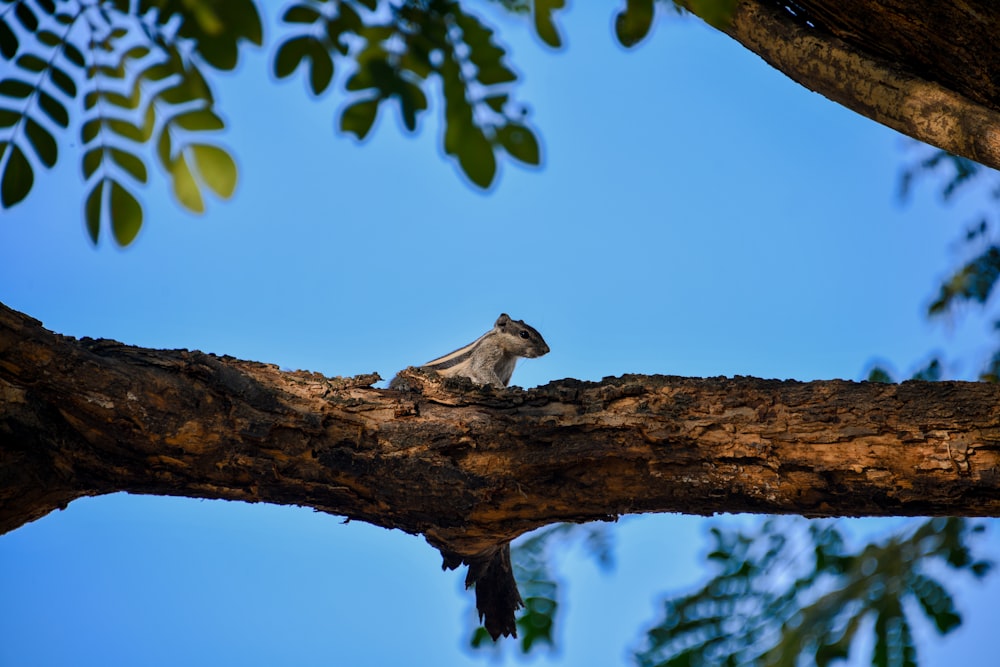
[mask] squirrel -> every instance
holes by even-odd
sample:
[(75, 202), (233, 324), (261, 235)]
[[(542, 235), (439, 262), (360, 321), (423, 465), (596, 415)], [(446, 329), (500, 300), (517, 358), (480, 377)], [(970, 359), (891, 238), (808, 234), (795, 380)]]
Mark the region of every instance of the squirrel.
[[(446, 377), (464, 376), (478, 384), (504, 387), (508, 386), (518, 358), (536, 358), (546, 354), (551, 350), (538, 331), (520, 320), (513, 320), (504, 312), (496, 321), (493, 328), (468, 345), (424, 364), (419, 368), (432, 370)], [(390, 388), (397, 388), (396, 378), (390, 384)]]
[[(463, 376), (479, 384), (503, 387), (508, 386), (518, 358), (536, 358), (546, 354), (551, 350), (538, 331), (519, 320), (513, 320), (504, 312), (496, 321), (493, 328), (471, 343), (421, 366), (447, 377)], [(515, 611), (524, 605), (513, 574), (509, 542), (502, 542), (491, 552), (470, 558), (444, 552), (444, 568), (454, 569), (464, 562), (469, 565), (465, 588), (476, 587), (476, 604), (480, 619), (495, 642), (502, 635), (517, 637)], [(390, 383), (390, 388), (403, 388), (396, 377)]]

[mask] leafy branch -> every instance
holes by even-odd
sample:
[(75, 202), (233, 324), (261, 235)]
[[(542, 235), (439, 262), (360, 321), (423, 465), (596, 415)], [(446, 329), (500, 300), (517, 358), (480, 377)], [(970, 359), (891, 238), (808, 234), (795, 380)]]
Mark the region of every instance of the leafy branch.
[(634, 655), (641, 667), (662, 667), (763, 664), (793, 667), (805, 659), (822, 667), (848, 658), (849, 651), (867, 626), (874, 632), (873, 664), (886, 667), (917, 665), (910, 618), (913, 608), (919, 609), (941, 635), (951, 631), (962, 622), (952, 597), (943, 584), (929, 573), (943, 566), (981, 578), (992, 568), (990, 562), (974, 559), (967, 543), (970, 535), (983, 529), (958, 518), (936, 518), (851, 553), (835, 523), (813, 522), (797, 535), (791, 528), (805, 519), (770, 518), (763, 523), (758, 535), (712, 528), (713, 547), (708, 557), (719, 572), (697, 591), (665, 600), (663, 618), (647, 632), (645, 646)]
[[(205, 189), (224, 199), (233, 195), (237, 179), (236, 161), (224, 147), (202, 138), (225, 127), (204, 71), (234, 69), (243, 43), (262, 45), (263, 32), (256, 0), (0, 0), (0, 56), (13, 64), (13, 73), (0, 81), (0, 208), (10, 208), (25, 199), (33, 188), (37, 169), (54, 167), (59, 154), (56, 135), (79, 116), (86, 193), (83, 214), (89, 236), (95, 244), (106, 221), (118, 245), (130, 245), (142, 228), (144, 213), (137, 191), (150, 181), (149, 166), (153, 155), (180, 206), (196, 214), (205, 211)], [(279, 80), (308, 69), (308, 86), (315, 97), (324, 94), (335, 81), (335, 66), (344, 68), (345, 105), (340, 111), (336, 127), (362, 141), (368, 137), (384, 103), (397, 104), (405, 131), (415, 133), (432, 97), (439, 94), (443, 115), (443, 150), (474, 185), (485, 190), (493, 184), (503, 155), (529, 167), (541, 164), (541, 146), (524, 107), (511, 97), (518, 78), (493, 30), (456, 0), (297, 0), (283, 12), (281, 20), (291, 31), (278, 45), (271, 67)], [(564, 44), (555, 20), (566, 0), (494, 0), (507, 14), (529, 17), (537, 37), (554, 49)], [(617, 39), (629, 48), (648, 37), (656, 15), (654, 0), (625, 0), (616, 20)], [(673, 9), (692, 11), (716, 26), (729, 19), (735, 0), (669, 0)]]
[(523, 123), (524, 110), (510, 102), (510, 87), (518, 78), (505, 62), (506, 52), (493, 40), (494, 32), (455, 1), (410, 2), (397, 6), (376, 0), (330, 3), (307, 0), (291, 6), (283, 15), (283, 21), (297, 30), (278, 47), (273, 66), (276, 77), (285, 78), (308, 62), (310, 87), (314, 95), (322, 95), (332, 82), (336, 60), (352, 61), (356, 66), (343, 87), (352, 95), (339, 117), (339, 129), (363, 141), (368, 135), (383, 104), (395, 99), (406, 131), (416, 131), (421, 114), (428, 109), (429, 78), (440, 79), (445, 121), (443, 144), (445, 153), (456, 158), (463, 173), (476, 185), (485, 189), (493, 183), (497, 172), (496, 153), (502, 150), (519, 162), (530, 165), (540, 164), (540, 149), (535, 133)]
[[(145, 152), (155, 143), (158, 161), (179, 203), (193, 213), (205, 210), (201, 191), (206, 187), (222, 199), (232, 196), (238, 178), (234, 159), (221, 146), (198, 139), (200, 133), (221, 130), (225, 124), (215, 112), (212, 92), (198, 62), (217, 69), (232, 69), (236, 64), (239, 44), (244, 41), (260, 44), (263, 36), (256, 7), (251, 0), (217, 3), (201, 0), (191, 2), (145, 0), (139, 1), (19, 0), (0, 16), (0, 53), (22, 73), (39, 73), (35, 87), (25, 83), (23, 74), (0, 82), (0, 97), (27, 99), (20, 111), (0, 107), (0, 128), (11, 128), (0, 141), (0, 202), (6, 209), (26, 198), (34, 183), (34, 172), (18, 139), (22, 126), (39, 164), (51, 168), (57, 159), (57, 145), (50, 132), (32, 114), (36, 105), (56, 126), (67, 129), (71, 118), (65, 103), (76, 99), (78, 83), (83, 88), (80, 136), (83, 144), (82, 169), (88, 191), (83, 213), (90, 239), (97, 243), (103, 219), (108, 219), (117, 244), (131, 244), (143, 224), (143, 210), (135, 191), (149, 180)], [(75, 78), (57, 64), (60, 60), (75, 66)], [(49, 29), (50, 24), (65, 26), (61, 36)], [(47, 52), (47, 61), (37, 54)]]

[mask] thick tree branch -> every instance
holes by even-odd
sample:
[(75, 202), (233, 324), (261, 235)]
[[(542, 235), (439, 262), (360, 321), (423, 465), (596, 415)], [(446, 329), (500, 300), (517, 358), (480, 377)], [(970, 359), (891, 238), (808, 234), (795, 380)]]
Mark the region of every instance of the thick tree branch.
[(531, 390), (493, 390), (456, 382), (441, 384), (415, 370), (408, 373), (422, 393), (369, 388), (375, 375), (345, 380), (196, 352), (148, 350), (113, 342), (57, 336), (22, 314), (0, 307), (0, 530), (8, 531), (83, 496), (125, 492), (295, 504), (424, 535), (435, 545), (460, 557), (494, 552), (498, 543), (550, 522), (605, 519), (636, 512), (766, 512), (814, 515), (1000, 515), (1000, 386), (957, 382), (888, 385), (839, 381), (805, 383), (754, 379), (625, 376), (594, 383), (564, 380)]
[(745, 0), (739, 4), (726, 33), (797, 82), (858, 113), (919, 140), (994, 168), (1000, 168), (1000, 70), (996, 36), (1000, 27), (1000, 11), (996, 5), (976, 0), (960, 3), (810, 0), (782, 3), (771, 0)]

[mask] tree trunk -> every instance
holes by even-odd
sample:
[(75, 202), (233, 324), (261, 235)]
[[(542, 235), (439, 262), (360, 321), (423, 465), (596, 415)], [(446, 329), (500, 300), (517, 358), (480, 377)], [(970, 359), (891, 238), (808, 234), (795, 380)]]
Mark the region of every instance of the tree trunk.
[(481, 388), (462, 378), (441, 380), (415, 368), (401, 373), (410, 390), (372, 389), (377, 374), (343, 379), (185, 350), (149, 350), (105, 340), (75, 339), (50, 333), (34, 320), (0, 305), (0, 534), (83, 497), (118, 492), (294, 504), (424, 536), (442, 552), (447, 567), (469, 564), (468, 585), (476, 584), (477, 605), (492, 636), (515, 633), (514, 612), (521, 600), (511, 573), (508, 544), (516, 535), (550, 523), (613, 520), (623, 514), (649, 512), (754, 512), (835, 515), (1000, 515), (1000, 385), (958, 382), (885, 384), (626, 375), (596, 383), (565, 379), (530, 390)]
[(965, 0), (955, 3), (926, 0), (797, 0), (788, 3), (771, 0), (741, 0), (725, 32), (793, 80), (869, 118), (922, 141), (994, 168), (1000, 168), (1000, 7), (994, 0)]

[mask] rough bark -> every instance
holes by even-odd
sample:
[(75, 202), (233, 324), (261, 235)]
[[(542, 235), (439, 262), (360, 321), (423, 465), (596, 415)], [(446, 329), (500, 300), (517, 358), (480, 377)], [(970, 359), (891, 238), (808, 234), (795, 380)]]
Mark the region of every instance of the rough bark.
[(863, 115), (917, 139), (994, 168), (1000, 168), (1000, 39), (1000, 5), (993, 0), (966, 0), (945, 4), (928, 0), (798, 0), (789, 3), (770, 0), (742, 0), (726, 32), (793, 80)]
[(841, 381), (803, 382), (741, 378), (694, 378), (630, 375), (594, 383), (565, 379), (531, 390), (493, 390), (456, 379), (443, 383), (417, 370), (407, 371), (410, 383), (423, 391), (372, 389), (376, 375), (344, 379), (186, 350), (150, 350), (105, 340), (75, 339), (52, 334), (31, 318), (0, 306), (0, 462), (0, 530), (6, 532), (81, 497), (122, 491), (298, 505), (427, 536), (435, 545), (472, 556), (526, 531), (552, 522), (600, 520), (637, 512), (762, 512), (818, 515), (1000, 515), (1000, 385), (958, 382), (882, 384)]
[[(500, 582), (486, 592), (499, 606), (516, 604), (517, 590), (504, 587), (503, 548), (512, 537), (549, 523), (612, 520), (621, 514), (649, 512), (757, 512), (832, 515), (1000, 515), (1000, 385), (958, 382), (885, 384), (828, 381), (808, 383), (747, 378), (694, 378), (630, 375), (595, 383), (565, 379), (532, 390), (479, 388), (462, 379), (442, 382), (415, 368), (404, 372), (415, 392), (371, 388), (378, 375), (342, 379), (192, 351), (142, 349), (107, 340), (75, 339), (52, 334), (34, 320), (0, 305), (0, 534), (83, 497), (116, 492), (184, 496), (299, 505), (424, 536), (445, 555), (446, 566), (470, 563), (470, 582), (480, 577)], [(513, 627), (512, 608), (496, 627)]]

